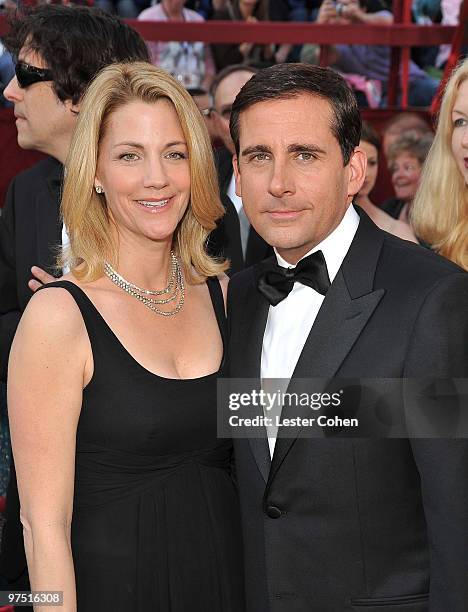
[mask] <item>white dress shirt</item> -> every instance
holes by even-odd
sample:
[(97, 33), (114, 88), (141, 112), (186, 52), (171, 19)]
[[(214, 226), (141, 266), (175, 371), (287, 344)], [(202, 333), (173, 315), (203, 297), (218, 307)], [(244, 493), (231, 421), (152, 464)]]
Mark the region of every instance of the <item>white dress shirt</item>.
[[(290, 379), (293, 373), (302, 350), (325, 297), (310, 287), (295, 282), (291, 293), (276, 306), (270, 306), (263, 340), (261, 360), (261, 378)], [(330, 280), (332, 283), (339, 270), (353, 240), (359, 224), (359, 216), (351, 204), (347, 210), (342, 220), (332, 233), (305, 255), (302, 259), (319, 250), (323, 252), (326, 263)], [(295, 267), (287, 262), (274, 250), (279, 266), (287, 268)], [(276, 437), (269, 437), (270, 454), (273, 455)]]

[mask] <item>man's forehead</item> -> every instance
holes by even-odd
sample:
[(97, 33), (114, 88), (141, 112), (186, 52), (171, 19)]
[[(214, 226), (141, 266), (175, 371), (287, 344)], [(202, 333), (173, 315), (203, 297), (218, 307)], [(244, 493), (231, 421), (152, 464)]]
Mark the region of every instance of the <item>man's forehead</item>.
[(240, 69), (228, 75), (219, 83), (215, 93), (215, 100), (217, 104), (232, 104), (243, 85), (251, 79), (254, 73), (246, 70)]
[(198, 108), (202, 110), (209, 107), (210, 103), (210, 101), (208, 93), (203, 93), (205, 94), (195, 95), (194, 94), (193, 99)]
[[(290, 109), (296, 111), (301, 108), (314, 109), (316, 112), (330, 114), (332, 111), (332, 106), (330, 101), (322, 96), (307, 92), (295, 92), (274, 98), (256, 101), (241, 112), (246, 113), (252, 110), (257, 110), (262, 109), (275, 110), (282, 113), (289, 112)], [(304, 120), (310, 120), (310, 117), (303, 117)]]
[(320, 97), (307, 94), (300, 94), (294, 98), (260, 101), (250, 106), (241, 112), (239, 118), (240, 136), (243, 147), (246, 140), (256, 140), (259, 136), (263, 136), (265, 140), (280, 141), (290, 140), (296, 142), (299, 135), (303, 140), (308, 140), (312, 137), (325, 137), (329, 135), (334, 138), (331, 128), (333, 114), (331, 105), (328, 101)]

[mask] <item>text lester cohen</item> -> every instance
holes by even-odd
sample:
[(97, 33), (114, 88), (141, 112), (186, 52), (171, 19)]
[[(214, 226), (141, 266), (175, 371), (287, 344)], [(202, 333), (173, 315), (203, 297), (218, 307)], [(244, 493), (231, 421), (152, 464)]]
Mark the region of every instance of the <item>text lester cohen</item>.
[(359, 423), (357, 418), (343, 418), (336, 416), (329, 416), (321, 415), (317, 417), (305, 417), (281, 418), (278, 414), (276, 417), (260, 416), (258, 415), (251, 418), (244, 418), (237, 415), (231, 415), (229, 419), (229, 423), (231, 427), (279, 427), (310, 427), (316, 425), (323, 427), (358, 427)]

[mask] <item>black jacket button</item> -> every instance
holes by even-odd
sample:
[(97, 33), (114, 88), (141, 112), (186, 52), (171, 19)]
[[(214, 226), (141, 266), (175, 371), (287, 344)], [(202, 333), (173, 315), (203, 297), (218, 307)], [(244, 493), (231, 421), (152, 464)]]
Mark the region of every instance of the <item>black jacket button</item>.
[(276, 519), (280, 517), (281, 517), (282, 512), (281, 511), (278, 507), (274, 506), (268, 506), (266, 510), (267, 515), (269, 518)]

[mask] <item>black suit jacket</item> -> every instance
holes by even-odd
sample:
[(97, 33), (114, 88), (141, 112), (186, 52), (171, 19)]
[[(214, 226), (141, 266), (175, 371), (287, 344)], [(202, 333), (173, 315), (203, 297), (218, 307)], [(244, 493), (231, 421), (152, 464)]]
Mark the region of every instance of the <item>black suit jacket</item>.
[[(390, 439), (298, 439), (278, 438), (271, 464), (266, 440), (234, 440), (237, 472), (243, 518), (248, 612), (385, 612), (466, 612), (468, 608), (468, 440)], [(362, 212), (357, 234), (316, 318), (294, 372), (293, 378), (335, 378), (466, 377), (468, 373), (468, 275), (455, 265), (429, 251), (381, 231)], [(263, 337), (269, 305), (255, 287), (255, 266), (231, 278), (228, 297), (231, 377), (259, 379)], [(280, 509), (270, 518), (269, 506)]]
[[(53, 158), (48, 158), (16, 176), (10, 184), (0, 222), (0, 374), (2, 380), (6, 380), (9, 353), (15, 332), (22, 314), (32, 294), (27, 284), (31, 277), (31, 267), (36, 264), (52, 273), (58, 247), (61, 243), (61, 222), (59, 218), (59, 206), (63, 166)], [(13, 464), (7, 496), (7, 520), (2, 540), (2, 547), (0, 559), (0, 574), (7, 578), (12, 588), (27, 587), (26, 559), (24, 551), (22, 529), (19, 519), (19, 500)]]
[(9, 350), (20, 318), (32, 294), (27, 284), (31, 277), (30, 269), (34, 264), (51, 272), (57, 252), (56, 248), (61, 242), (61, 223), (59, 219), (59, 206), (62, 169), (62, 165), (53, 158), (48, 158), (16, 176), (9, 186), (3, 211), (0, 220), (0, 379), (6, 380)]
[(221, 200), (225, 209), (225, 215), (218, 223), (217, 228), (211, 233), (208, 244), (208, 250), (210, 254), (227, 258), (231, 263), (228, 274), (231, 275), (266, 258), (273, 253), (271, 248), (257, 233), (251, 226), (244, 260), (240, 234), (240, 225), (237, 210), (227, 194), (233, 173), (232, 162), (232, 156), (227, 149), (222, 149), (216, 152), (215, 157), (218, 173), (218, 178)]

